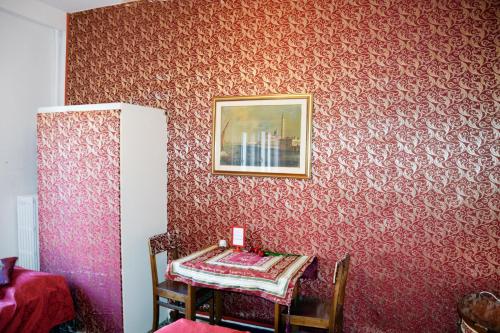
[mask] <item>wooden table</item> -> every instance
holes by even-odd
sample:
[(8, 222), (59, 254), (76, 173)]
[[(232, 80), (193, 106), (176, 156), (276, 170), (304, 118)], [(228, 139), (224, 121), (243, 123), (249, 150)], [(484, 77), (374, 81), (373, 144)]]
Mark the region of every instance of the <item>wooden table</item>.
[(490, 292), (486, 292), (482, 292), (469, 294), (462, 298), (457, 307), (461, 320), (460, 324), (462, 332), (486, 333), (493, 332), (500, 332), (500, 300), (497, 296)]
[(317, 270), (317, 262), (315, 257), (300, 255), (290, 255), (286, 254), (266, 257), (260, 257), (255, 254), (246, 252), (236, 252), (231, 249), (220, 248), (216, 246), (212, 246), (187, 256), (176, 260), (169, 263), (166, 274), (167, 279), (183, 282), (188, 285), (188, 294), (189, 304), (186, 304), (186, 319), (194, 319), (194, 299), (196, 287), (210, 288), (215, 290), (215, 316), (220, 322), (222, 304), (221, 291), (231, 291), (261, 297), (274, 303), (274, 324), (275, 332), (279, 332), (281, 305), (290, 305), (292, 300), (298, 291), (299, 279), (303, 277), (308, 278), (315, 278)]

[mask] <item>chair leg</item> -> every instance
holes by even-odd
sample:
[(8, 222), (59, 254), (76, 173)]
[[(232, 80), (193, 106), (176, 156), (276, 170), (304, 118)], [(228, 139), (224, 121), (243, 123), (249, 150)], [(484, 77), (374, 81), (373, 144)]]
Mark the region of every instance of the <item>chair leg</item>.
[(280, 331), (280, 322), (281, 308), (279, 303), (275, 303), (274, 312), (274, 331), (275, 333), (279, 333)]
[(158, 324), (159, 318), (159, 297), (156, 295), (154, 295), (153, 300), (153, 315), (152, 332), (155, 332), (158, 328), (159, 322)]
[(212, 297), (210, 301), (209, 310), (209, 322), (212, 326), (214, 323), (214, 318), (215, 308), (214, 310), (215, 302), (215, 297)]
[(221, 291), (217, 290), (214, 290), (215, 306), (215, 320), (216, 324), (220, 324), (221, 320), (222, 320), (222, 295)]
[(172, 323), (176, 321), (178, 318), (179, 320), (179, 311), (177, 310), (171, 310), (170, 313), (170, 323)]
[(195, 303), (196, 291), (196, 287), (192, 286), (193, 285), (188, 284), (188, 291), (186, 300), (185, 305), (185, 312), (186, 316), (184, 317), (188, 320), (191, 320), (196, 321), (196, 307)]

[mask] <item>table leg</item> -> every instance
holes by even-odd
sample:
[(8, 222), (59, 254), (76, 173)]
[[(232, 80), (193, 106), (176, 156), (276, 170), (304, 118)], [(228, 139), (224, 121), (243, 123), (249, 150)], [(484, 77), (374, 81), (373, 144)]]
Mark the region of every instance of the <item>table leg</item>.
[(215, 323), (219, 325), (222, 319), (222, 305), (223, 307), (222, 300), (222, 292), (218, 290), (214, 290), (215, 298)]
[(297, 300), (300, 296), (300, 291), (301, 283), (300, 285), (301, 280), (300, 278), (297, 282), (293, 291), (292, 299), (292, 303), (295, 305), (297, 301)]
[(192, 286), (193, 285), (188, 284), (187, 297), (187, 299), (185, 303), (185, 308), (186, 310), (185, 317), (187, 320), (191, 320), (195, 321), (196, 319), (196, 287)]
[(280, 322), (281, 312), (281, 308), (279, 303), (275, 303), (274, 310), (274, 331), (275, 333), (279, 333), (280, 331)]

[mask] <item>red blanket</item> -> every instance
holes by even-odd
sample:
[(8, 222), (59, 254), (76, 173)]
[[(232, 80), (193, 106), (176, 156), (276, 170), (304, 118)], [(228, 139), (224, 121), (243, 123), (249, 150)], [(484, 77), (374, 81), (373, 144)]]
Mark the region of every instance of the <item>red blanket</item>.
[(27, 270), (19, 267), (15, 267), (12, 276), (12, 280), (11, 284), (0, 288), (0, 332), (5, 333), (45, 333), (55, 326), (74, 318), (74, 309), (72, 299), (67, 285), (65, 279), (61, 276), (45, 273)]

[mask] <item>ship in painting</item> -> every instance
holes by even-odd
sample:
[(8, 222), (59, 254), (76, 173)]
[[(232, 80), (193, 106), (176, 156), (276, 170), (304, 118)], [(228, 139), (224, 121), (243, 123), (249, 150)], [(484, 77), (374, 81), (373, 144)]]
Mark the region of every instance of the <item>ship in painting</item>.
[(300, 137), (286, 136), (286, 121), (285, 116), (282, 112), (280, 128), (269, 129), (262, 131), (256, 131), (249, 133), (245, 132), (241, 132), (241, 140), (237, 143), (231, 143), (226, 138), (226, 134), (231, 128), (231, 121), (229, 118), (221, 132), (221, 152), (220, 156), (222, 165), (243, 166), (276, 167), (299, 167), (300, 151)]

